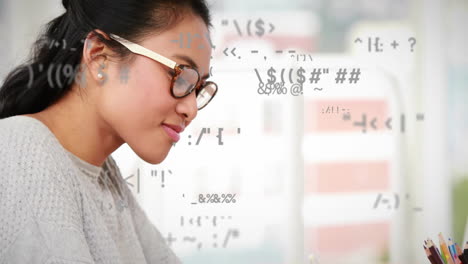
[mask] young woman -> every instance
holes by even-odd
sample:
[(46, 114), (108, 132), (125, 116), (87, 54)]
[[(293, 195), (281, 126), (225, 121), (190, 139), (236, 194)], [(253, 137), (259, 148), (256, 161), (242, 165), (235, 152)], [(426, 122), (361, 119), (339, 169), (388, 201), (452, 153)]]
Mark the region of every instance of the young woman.
[[(16, 68), (6, 78), (0, 90), (0, 263), (180, 263), (159, 232), (136, 202), (110, 153), (126, 142), (139, 157), (152, 165), (163, 161), (183, 130), (194, 120), (198, 111), (207, 105), (217, 92), (217, 84), (207, 81), (211, 54), (211, 44), (209, 40), (210, 16), (206, 3), (202, 0), (62, 0), (66, 12), (49, 23), (44, 34), (36, 42), (29, 62)], [(180, 44), (190, 36), (189, 43)]]

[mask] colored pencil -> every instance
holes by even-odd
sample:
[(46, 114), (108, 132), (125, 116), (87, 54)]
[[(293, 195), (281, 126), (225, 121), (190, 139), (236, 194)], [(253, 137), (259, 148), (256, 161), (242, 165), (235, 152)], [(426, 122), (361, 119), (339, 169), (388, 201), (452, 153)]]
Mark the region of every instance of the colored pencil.
[(455, 247), (451, 239), (452, 238), (448, 238), (448, 246), (449, 252), (453, 261), (455, 261), (456, 257)]
[(456, 242), (455, 245), (457, 255), (459, 255), (463, 253), (460, 247)]
[(439, 247), (429, 238), (426, 240), (424, 240), (424, 244), (423, 246), (425, 253), (431, 264), (468, 264), (468, 241), (464, 244), (463, 249), (456, 243), (450, 237), (447, 244), (442, 233), (438, 234), (439, 243)]
[(435, 256), (433, 256), (429, 249), (425, 246), (423, 244), (424, 250), (425, 248), (426, 255), (431, 263), (432, 264), (438, 264), (438, 262), (436, 262)]
[(441, 256), (438, 250), (435, 246), (432, 240), (428, 239), (427, 241), (427, 245), (430, 251), (432, 256), (434, 256), (434, 258), (436, 262), (436, 264), (444, 264)]
[(442, 252), (445, 257), (446, 263), (449, 264), (454, 264), (454, 262), (453, 261), (447, 245), (443, 237), (442, 233), (439, 233), (438, 237), (439, 239), (440, 248)]
[(458, 257), (456, 250), (455, 245), (450, 237), (448, 240), (448, 246), (452, 259), (455, 264), (462, 264), (461, 260)]

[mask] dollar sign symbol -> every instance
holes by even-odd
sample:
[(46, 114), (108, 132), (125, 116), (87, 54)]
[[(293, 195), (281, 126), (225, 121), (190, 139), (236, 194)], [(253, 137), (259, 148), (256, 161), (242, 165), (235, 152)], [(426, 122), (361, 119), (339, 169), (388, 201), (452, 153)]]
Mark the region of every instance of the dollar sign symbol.
[(255, 24), (257, 29), (256, 33), (257, 35), (257, 36), (261, 37), (263, 36), (265, 32), (264, 27), (264, 21), (262, 19), (258, 19), (260, 20), (257, 20)]
[(270, 78), (268, 81), (269, 84), (272, 84), (276, 82), (276, 78), (274, 74), (276, 73), (276, 71), (272, 66), (268, 71), (268, 75)]
[(305, 70), (301, 67), (300, 67), (297, 72), (297, 77), (298, 75), (297, 82), (300, 84), (298, 85), (302, 85), (305, 81), (305, 77), (304, 76)]

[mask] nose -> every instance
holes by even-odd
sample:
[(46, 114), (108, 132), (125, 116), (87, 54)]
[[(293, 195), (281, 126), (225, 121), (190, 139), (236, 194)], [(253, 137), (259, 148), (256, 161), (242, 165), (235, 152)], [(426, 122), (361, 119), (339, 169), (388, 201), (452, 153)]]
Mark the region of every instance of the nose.
[(179, 100), (179, 101), (176, 107), (176, 111), (181, 115), (183, 116), (185, 121), (189, 123), (193, 120), (194, 120), (197, 114), (198, 110), (195, 91), (191, 93), (191, 94), (185, 97), (177, 99)]

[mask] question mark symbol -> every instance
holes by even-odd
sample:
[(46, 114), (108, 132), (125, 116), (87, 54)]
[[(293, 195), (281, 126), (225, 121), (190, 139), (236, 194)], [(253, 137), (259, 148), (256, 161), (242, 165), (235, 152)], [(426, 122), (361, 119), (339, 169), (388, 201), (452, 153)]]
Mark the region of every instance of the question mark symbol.
[(411, 52), (415, 51), (413, 49), (413, 48), (416, 43), (416, 39), (413, 37), (409, 38), (408, 40), (411, 44)]

